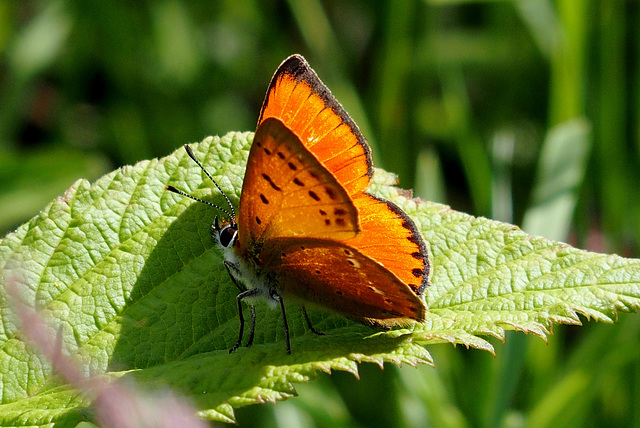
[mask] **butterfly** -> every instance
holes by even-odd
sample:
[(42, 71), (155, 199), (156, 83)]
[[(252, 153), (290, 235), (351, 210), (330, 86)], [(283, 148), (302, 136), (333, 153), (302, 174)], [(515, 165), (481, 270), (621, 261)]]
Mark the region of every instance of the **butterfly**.
[(284, 299), (300, 302), (305, 321), (312, 332), (322, 334), (311, 325), (305, 305), (323, 307), (370, 326), (386, 329), (425, 321), (427, 309), (423, 296), (429, 281), (430, 264), (426, 246), (413, 220), (393, 203), (366, 193), (373, 171), (370, 149), (357, 126), (301, 55), (291, 55), (279, 66), (271, 80), (261, 110), (257, 127), (249, 154), (237, 214), (232, 203), (186, 144), (186, 151), (225, 197), (229, 210), (192, 196), (172, 186), (167, 186), (168, 190), (213, 206), (226, 215), (220, 222), (217, 216), (211, 231), (224, 256), (224, 264), (232, 281), (238, 288), (237, 303), (240, 325), (238, 338), (230, 353), (241, 347), (245, 325), (242, 302), (249, 302), (251, 323), (247, 347), (253, 343), (256, 318), (254, 300), (263, 299), (280, 308), (288, 355), (291, 349)]

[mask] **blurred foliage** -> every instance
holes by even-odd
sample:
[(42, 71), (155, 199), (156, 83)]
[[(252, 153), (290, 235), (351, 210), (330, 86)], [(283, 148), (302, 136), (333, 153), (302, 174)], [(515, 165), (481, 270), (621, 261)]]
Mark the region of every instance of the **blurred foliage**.
[[(93, 179), (118, 166), (166, 154), (183, 143), (201, 140), (206, 135), (253, 129), (268, 80), (279, 63), (290, 53), (302, 53), (360, 126), (373, 147), (376, 164), (398, 174), (403, 187), (414, 187), (418, 195), (450, 204), (452, 208), (522, 225), (526, 231), (594, 250), (637, 257), (640, 234), (640, 136), (639, 3), (634, 0), (519, 0), (515, 1), (389, 0), (376, 2), (327, 0), (139, 1), (20, 0), (0, 2), (0, 229), (4, 234), (33, 215), (79, 177)], [(514, 332), (504, 345), (497, 344), (497, 359), (480, 352), (432, 346), (437, 369), (363, 368), (360, 382), (341, 373), (298, 387), (301, 397), (275, 406), (253, 406), (237, 412), (241, 426), (471, 426), (640, 426), (640, 317), (628, 314), (615, 326), (589, 324), (581, 328), (559, 328), (549, 344)]]

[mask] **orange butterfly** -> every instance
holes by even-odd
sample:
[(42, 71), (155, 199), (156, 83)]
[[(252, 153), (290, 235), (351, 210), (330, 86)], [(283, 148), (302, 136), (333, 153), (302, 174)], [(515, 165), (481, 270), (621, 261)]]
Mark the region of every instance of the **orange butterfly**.
[[(168, 190), (214, 206), (226, 214), (228, 218), (219, 223), (217, 217), (211, 230), (224, 253), (224, 264), (233, 282), (240, 290), (237, 299), (240, 323), (239, 339), (229, 352), (234, 352), (241, 344), (245, 327), (241, 301), (261, 297), (281, 307), (287, 352), (291, 352), (284, 298), (292, 298), (303, 304), (302, 311), (308, 326), (314, 333), (319, 334), (311, 325), (304, 304), (308, 303), (327, 308), (368, 325), (387, 329), (425, 321), (427, 309), (422, 297), (428, 282), (430, 268), (426, 246), (412, 219), (394, 204), (365, 193), (373, 173), (370, 149), (356, 125), (301, 55), (292, 55), (279, 66), (269, 85), (248, 159), (237, 216), (228, 198), (186, 145), (187, 152), (221, 191), (230, 207), (230, 212), (211, 203), (193, 197), (169, 185)], [(247, 346), (252, 345), (255, 326), (255, 309), (251, 303), (251, 327)]]

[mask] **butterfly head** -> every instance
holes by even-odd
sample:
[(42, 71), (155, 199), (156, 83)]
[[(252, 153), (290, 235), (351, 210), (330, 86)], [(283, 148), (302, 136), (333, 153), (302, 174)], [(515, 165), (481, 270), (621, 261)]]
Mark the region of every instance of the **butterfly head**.
[(236, 241), (238, 230), (238, 226), (235, 219), (236, 215), (234, 207), (226, 194), (208, 172), (197, 158), (188, 145), (184, 145), (186, 151), (189, 156), (202, 170), (214, 184), (224, 197), (229, 207), (229, 210), (208, 201), (203, 200), (188, 194), (172, 186), (166, 186), (166, 189), (170, 191), (211, 206), (223, 212), (226, 216), (221, 222), (217, 216), (211, 228), (212, 233), (222, 248), (231, 248)]
[(221, 247), (225, 248), (229, 248), (233, 246), (236, 240), (238, 234), (238, 230), (237, 223), (232, 219), (227, 220), (225, 219), (220, 222), (218, 217), (216, 216), (214, 223), (211, 227), (211, 230), (218, 242)]

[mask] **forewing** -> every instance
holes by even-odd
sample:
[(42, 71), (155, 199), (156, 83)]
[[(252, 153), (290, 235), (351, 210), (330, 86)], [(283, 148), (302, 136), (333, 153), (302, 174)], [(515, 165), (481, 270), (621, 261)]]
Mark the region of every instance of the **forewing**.
[(269, 118), (277, 118), (287, 126), (316, 157), (319, 161), (329, 169), (343, 186), (349, 195), (365, 190), (373, 173), (370, 150), (358, 127), (304, 59), (299, 55), (291, 55), (279, 66), (271, 80), (261, 111), (258, 125)]
[(357, 210), (344, 189), (335, 178), (282, 122), (276, 119), (271, 118), (266, 120), (258, 127), (249, 156), (241, 196), (239, 212), (239, 244), (246, 249), (250, 242), (260, 242), (265, 243), (270, 239), (281, 237), (329, 238), (339, 240), (354, 238), (359, 231), (358, 215)]

